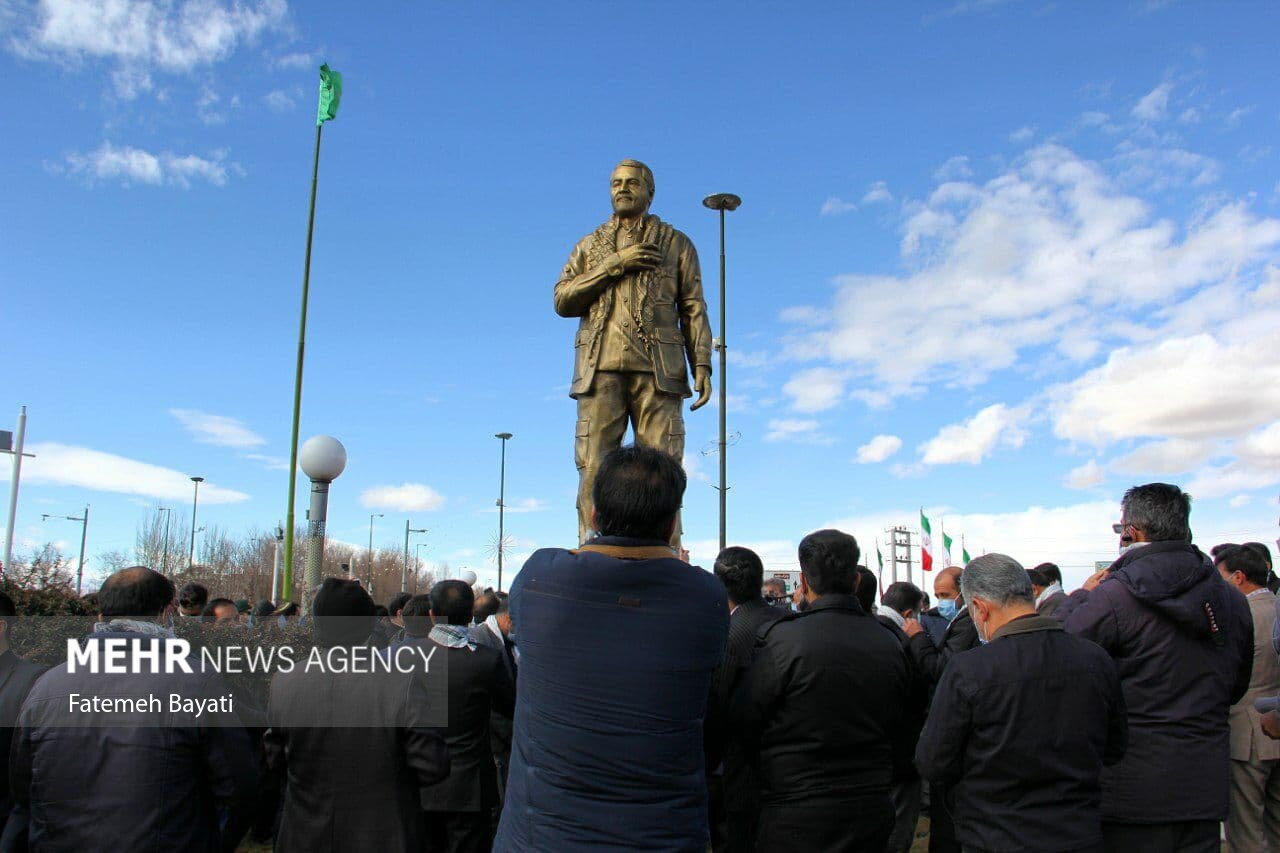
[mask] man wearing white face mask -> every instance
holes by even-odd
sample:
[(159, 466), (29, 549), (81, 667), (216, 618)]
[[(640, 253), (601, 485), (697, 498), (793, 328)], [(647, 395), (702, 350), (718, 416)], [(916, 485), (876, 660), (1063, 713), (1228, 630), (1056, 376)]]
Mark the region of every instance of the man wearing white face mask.
[(1120, 761), (1126, 746), (1126, 715), (1117, 668), (1106, 652), (1091, 642), (1066, 634), (1056, 620), (1036, 614), (1030, 579), (1019, 562), (1002, 554), (987, 554), (968, 563), (960, 583), (977, 632), (987, 643), (981, 648), (954, 657), (937, 687), (929, 718), (917, 746), (916, 763), (922, 775), (939, 789), (954, 820), (956, 837), (965, 851), (1035, 850), (1044, 852), (1100, 850), (1103, 839), (1100, 778), (1104, 765)]

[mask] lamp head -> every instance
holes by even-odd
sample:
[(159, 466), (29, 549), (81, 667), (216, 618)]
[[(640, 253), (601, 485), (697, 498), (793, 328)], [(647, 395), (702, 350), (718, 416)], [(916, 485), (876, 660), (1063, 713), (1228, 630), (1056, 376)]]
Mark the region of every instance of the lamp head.
[(201, 476), (193, 476), (189, 478), (193, 482), (197, 484), (203, 482), (205, 478)]
[(503, 432), (495, 434), (495, 438), (496, 437), (505, 441), (511, 439), (513, 436), (513, 434), (508, 432)]
[(740, 206), (742, 199), (736, 195), (728, 193), (717, 193), (706, 197), (703, 201), (704, 206), (714, 210), (725, 210), (732, 211), (736, 209)]
[(338, 477), (345, 468), (347, 456), (344, 446), (336, 438), (324, 435), (309, 438), (299, 450), (299, 463), (304, 472), (311, 480), (321, 482), (330, 482)]

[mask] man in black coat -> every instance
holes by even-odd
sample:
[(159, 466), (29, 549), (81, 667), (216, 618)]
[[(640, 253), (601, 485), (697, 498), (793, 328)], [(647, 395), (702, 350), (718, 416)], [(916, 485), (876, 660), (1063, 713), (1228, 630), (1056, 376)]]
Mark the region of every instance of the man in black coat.
[[(515, 686), (518, 682), (518, 661), (509, 604), (508, 592), (496, 591), (492, 593), (497, 603), (497, 611), (471, 629), (471, 638), (476, 645), (491, 648), (501, 656), (508, 678)], [(505, 796), (513, 733), (513, 718), (493, 712), (490, 717), (490, 736), (491, 748), (498, 774), (499, 794), (499, 808)]]
[(474, 599), (471, 587), (461, 580), (446, 580), (433, 585), (429, 596), (416, 596), (404, 607), (405, 638), (402, 644), (437, 649), (432, 661), (443, 664), (447, 677), (448, 726), (445, 734), (450, 758), (450, 776), (422, 790), (421, 803), (426, 815), (426, 849), (430, 853), (480, 853), (491, 848), (494, 829), (493, 813), (498, 804), (498, 781), (490, 743), (491, 713), (510, 718), (514, 712), (515, 691), (499, 653), (472, 642), (467, 627), (472, 618)]
[(448, 776), (449, 758), (441, 730), (446, 710), (428, 694), (426, 676), (409, 664), (420, 657), (414, 649), (399, 657), (410, 672), (358, 664), (376, 654), (367, 644), (376, 620), (374, 603), (358, 582), (327, 577), (312, 603), (313, 634), (325, 665), (313, 667), (311, 657), (276, 675), (271, 685), (269, 715), (271, 727), (263, 737), (269, 763), (286, 774), (285, 802), (275, 850), (305, 853), (408, 853), (422, 849), (423, 836), (420, 790)]
[[(102, 620), (83, 644), (85, 656), (98, 655), (99, 666), (77, 660), (56, 666), (38, 679), (24, 702), (13, 738), (9, 775), (13, 798), (29, 812), (31, 850), (157, 850), (211, 853), (236, 849), (250, 812), (250, 798), (258, 791), (258, 773), (247, 736), (236, 714), (217, 709), (198, 715), (191, 710), (170, 710), (170, 696), (215, 703), (229, 691), (219, 675), (204, 671), (196, 654), (182, 658), (191, 670), (167, 672), (159, 662), (168, 653), (181, 658), (181, 648), (172, 631), (162, 626), (176, 595), (171, 580), (145, 567), (130, 567), (107, 578), (98, 594)], [(125, 651), (125, 674), (107, 671), (106, 662), (110, 649)], [(129, 661), (138, 650), (155, 656), (153, 665)]]
[[(704, 731), (713, 846), (717, 852), (748, 853), (755, 850), (755, 821), (759, 807), (760, 781), (739, 743), (729, 736), (729, 724), (735, 713), (732, 698), (743, 673), (750, 664), (757, 631), (786, 614), (782, 609), (766, 604), (762, 595), (763, 565), (757, 553), (743, 547), (731, 546), (720, 552), (714, 564), (714, 573), (725, 587), (729, 609), (729, 631), (722, 662), (713, 674)], [(717, 833), (717, 823), (724, 832)]]
[(1191, 541), (1190, 498), (1175, 485), (1155, 483), (1129, 489), (1122, 499), (1119, 532), (1124, 552), (1109, 568), (1090, 577), (1054, 614), (1067, 631), (1094, 641), (1110, 654), (1118, 667), (1129, 717), (1129, 747), (1122, 761), (1102, 774), (1104, 831), (1107, 850), (1218, 851), (1220, 822), (1228, 816), (1230, 706), (1244, 696), (1251, 680), (1254, 645), (1252, 617), (1245, 598), (1229, 586)]
[(991, 641), (952, 658), (936, 690), (929, 718), (917, 748), (916, 761), (922, 776), (945, 790), (957, 838), (965, 851), (1033, 850), (1048, 853), (1099, 851), (1103, 847), (1100, 777), (1104, 764), (1115, 764), (1125, 752), (1126, 716), (1117, 669), (1105, 651), (1094, 644), (1063, 632), (1058, 621), (1036, 614), (1031, 582), (1023, 566), (1003, 554), (988, 554), (967, 563), (960, 583), (979, 634)]
[[(918, 672), (910, 655), (910, 639), (903, 629), (906, 621), (917, 617), (922, 610), (924, 593), (911, 582), (899, 581), (891, 584), (883, 594), (876, 618), (898, 640), (907, 655), (913, 682), (913, 699), (904, 710), (911, 739), (909, 743), (912, 753), (928, 709), (930, 687)], [(891, 793), (895, 816), (894, 828), (885, 853), (907, 853), (913, 845), (922, 801), (922, 781), (912, 763), (895, 778)]]
[[(13, 600), (6, 594), (0, 591), (0, 765), (3, 769), (0, 773), (0, 834), (3, 832), (14, 805), (9, 788), (9, 757), (13, 734), (13, 728), (17, 721), (20, 709), (33, 684), (45, 668), (20, 658), (10, 649), (10, 633), (17, 620), (17, 613)], [(19, 819), (25, 827), (25, 811)]]
[(837, 530), (823, 530), (806, 536), (799, 545), (800, 583), (809, 608), (764, 626), (758, 633), (757, 652), (741, 690), (738, 726), (745, 748), (761, 768), (762, 804), (757, 831), (757, 850), (867, 851), (883, 849), (895, 822), (889, 792), (897, 768), (910, 761), (909, 738), (901, 711), (910, 701), (911, 678), (906, 656), (896, 639), (862, 609), (852, 594), (859, 549), (853, 537)]
[[(951, 657), (980, 645), (978, 635), (965, 605), (960, 585), (962, 569), (953, 566), (941, 570), (935, 580), (934, 589), (938, 602), (937, 611), (950, 620), (939, 645), (935, 645), (917, 620), (906, 620), (903, 631), (909, 636), (909, 650), (919, 676), (924, 682), (931, 697)], [(949, 810), (945, 807), (946, 793), (931, 785), (929, 806), (930, 820), (930, 834), (929, 849), (932, 853), (958, 853), (959, 845), (955, 838)]]

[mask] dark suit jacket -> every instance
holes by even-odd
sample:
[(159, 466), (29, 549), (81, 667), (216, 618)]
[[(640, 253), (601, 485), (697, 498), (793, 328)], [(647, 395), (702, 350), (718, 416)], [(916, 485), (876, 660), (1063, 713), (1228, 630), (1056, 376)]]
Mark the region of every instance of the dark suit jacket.
[[(501, 796), (501, 791), (505, 791), (507, 780), (507, 770), (510, 765), (510, 759), (513, 730), (513, 719), (511, 715), (504, 716), (494, 711), (490, 716), (490, 741), (492, 754), (498, 769)], [(482, 623), (471, 630), (472, 639), (477, 645), (490, 648), (501, 655), (508, 676), (513, 685), (518, 688), (518, 668), (515, 662), (511, 644), (503, 637), (495, 634), (488, 626)]]
[(932, 689), (939, 681), (948, 662), (952, 656), (980, 645), (976, 629), (966, 609), (962, 607), (948, 625), (940, 646), (935, 646), (926, 633), (920, 633), (909, 639), (909, 651), (921, 676)]
[(13, 805), (10, 793), (8, 773), (9, 754), (14, 730), (22, 704), (35, 681), (46, 669), (42, 666), (24, 660), (10, 650), (0, 656), (0, 761), (4, 769), (0, 776), (0, 829), (2, 829)]
[(510, 719), (514, 712), (515, 692), (499, 653), (478, 644), (475, 649), (442, 647), (425, 637), (410, 638), (394, 646), (414, 645), (429, 649), (434, 645), (437, 649), (432, 665), (446, 657), (448, 720), (446, 739), (450, 761), (450, 772), (447, 778), (422, 790), (421, 803), (424, 811), (479, 812), (491, 808), (498, 803), (497, 779), (490, 743), (489, 721), (492, 712)]
[(1037, 609), (1037, 613), (1042, 616), (1048, 617), (1052, 617), (1059, 606), (1069, 598), (1065, 592), (1060, 591), (1043, 600)]
[(737, 724), (745, 748), (759, 763), (762, 785), (757, 847), (762, 850), (860, 850), (855, 843), (893, 819), (889, 791), (897, 768), (911, 762), (910, 745), (903, 710), (910, 700), (912, 684), (907, 658), (899, 642), (862, 608), (852, 595), (828, 594), (816, 599), (805, 612), (788, 616), (759, 629), (756, 655), (743, 684)]
[[(276, 851), (408, 853), (422, 848), (420, 790), (448, 776), (449, 760), (442, 730), (430, 726), (432, 710), (425, 677), (421, 672), (404, 674), (397, 672), (342, 676), (316, 670), (306, 671), (300, 664), (294, 670), (277, 674), (271, 683), (269, 717), (272, 726), (263, 737), (269, 765), (286, 773), (285, 804), (276, 843)], [(293, 726), (291, 721), (316, 719), (315, 710), (341, 706), (343, 728), (321, 725)], [(359, 728), (346, 721), (353, 715), (363, 718)]]

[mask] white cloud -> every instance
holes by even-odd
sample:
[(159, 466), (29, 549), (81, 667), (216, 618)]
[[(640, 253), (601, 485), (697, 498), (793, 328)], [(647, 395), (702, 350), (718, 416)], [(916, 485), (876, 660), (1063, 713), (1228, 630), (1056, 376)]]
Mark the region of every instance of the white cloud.
[[(38, 443), (27, 448), (36, 457), (23, 462), (22, 482), (55, 484), (128, 495), (138, 495), (167, 500), (188, 500), (195, 491), (189, 474), (93, 449), (54, 443)], [(249, 499), (249, 494), (204, 482), (200, 486), (201, 503), (220, 504), (241, 502)], [(8, 480), (8, 466), (1, 466), (0, 478)]]
[(360, 502), (365, 508), (388, 510), (400, 512), (417, 511), (436, 511), (445, 505), (445, 498), (428, 485), (417, 483), (405, 483), (398, 486), (390, 485), (377, 486), (366, 489), (360, 494)]
[[(870, 379), (875, 390), (894, 395), (910, 393), (922, 380), (971, 387), (1018, 363), (1023, 351), (1057, 345), (1070, 359), (1089, 359), (1099, 351), (1151, 337), (1151, 328), (1122, 318), (1155, 319), (1189, 293), (1230, 282), (1249, 283), (1280, 244), (1280, 220), (1255, 217), (1243, 203), (1215, 201), (1185, 224), (1153, 217), (1148, 203), (1124, 192), (1102, 164), (1083, 159), (1060, 145), (1043, 145), (1027, 153), (1014, 167), (984, 184), (945, 182), (926, 201), (908, 205), (902, 241), (904, 260), (912, 269), (904, 275), (847, 275), (836, 277), (837, 293), (831, 306), (800, 306), (785, 313), (784, 322), (798, 321), (788, 342), (787, 357), (826, 362), (847, 381)], [(1228, 301), (1197, 306), (1199, 320), (1228, 309)]]
[(692, 483), (696, 482), (707, 484), (711, 483), (711, 477), (701, 468), (701, 458), (699, 455), (686, 452), (683, 457), (682, 464), (686, 474), (687, 482)]
[(792, 398), (792, 408), (801, 412), (819, 412), (833, 408), (840, 403), (844, 389), (844, 379), (838, 371), (826, 368), (812, 368), (799, 373), (783, 385), (783, 392)]
[(1162, 120), (1166, 115), (1173, 84), (1167, 81), (1160, 84), (1140, 99), (1131, 112), (1133, 117), (1140, 120), (1150, 122)]
[(41, 0), (34, 21), (14, 38), (14, 48), (25, 57), (67, 61), (100, 60), (115, 64), (118, 73), (114, 77), (118, 95), (127, 99), (151, 88), (148, 70), (157, 69), (169, 73), (183, 73), (224, 60), (240, 45), (254, 41), (261, 33), (283, 26), (287, 9), (285, 0), (267, 0), (226, 4), (212, 0), (132, 0)]
[(1129, 474), (1176, 474), (1183, 473), (1206, 461), (1213, 454), (1214, 446), (1212, 442), (1181, 439), (1166, 439), (1145, 444), (1112, 463), (1115, 469)]
[(1228, 115), (1226, 119), (1226, 126), (1233, 127), (1239, 124), (1241, 120), (1250, 114), (1255, 110), (1255, 106), (1251, 105), (1232, 110)]
[(1161, 149), (1124, 144), (1118, 147), (1119, 154), (1113, 159), (1119, 168), (1118, 181), (1150, 191), (1186, 185), (1202, 187), (1216, 182), (1220, 176), (1220, 165), (1212, 158), (1182, 149), (1171, 148)]
[(246, 453), (241, 456), (251, 461), (257, 462), (268, 470), (284, 471), (289, 469), (288, 459), (267, 455), (255, 453)]
[(170, 409), (169, 413), (181, 423), (197, 442), (221, 446), (240, 448), (249, 448), (265, 444), (266, 440), (246, 427), (243, 422), (234, 418), (186, 409)]
[(945, 426), (935, 436), (924, 443), (919, 449), (922, 463), (926, 465), (965, 463), (978, 464), (1000, 444), (1019, 448), (1027, 436), (1020, 424), (1026, 419), (1027, 411), (1021, 408), (1012, 409), (1003, 404), (994, 404), (983, 409), (966, 421)]
[(1105, 480), (1105, 472), (1101, 465), (1095, 460), (1091, 460), (1086, 463), (1071, 470), (1064, 479), (1064, 483), (1068, 488), (1080, 490), (1092, 488), (1102, 484)]
[(288, 94), (282, 90), (276, 90), (270, 91), (263, 99), (267, 106), (275, 112), (282, 113), (290, 111), (294, 109), (296, 104), (293, 98)]
[(902, 445), (902, 440), (898, 436), (882, 434), (874, 437), (866, 444), (859, 447), (856, 452), (856, 461), (863, 464), (882, 462), (897, 453)]
[(1022, 127), (1011, 133), (1009, 137), (1010, 141), (1017, 144), (1021, 144), (1029, 141), (1034, 137), (1036, 130), (1035, 126), (1030, 125)]
[(827, 197), (820, 210), (820, 215), (827, 216), (838, 215), (856, 210), (857, 205), (851, 202), (847, 202), (835, 196)]
[(960, 180), (970, 177), (973, 173), (968, 156), (956, 155), (947, 160), (934, 171), (934, 178), (943, 183)]
[(1231, 498), (1228, 504), (1231, 509), (1238, 509), (1244, 507), (1251, 503), (1251, 496), (1247, 494), (1240, 494)]
[(886, 182), (882, 181), (878, 181), (869, 188), (862, 198), (860, 204), (865, 205), (890, 202), (893, 200), (893, 196), (887, 188)]
[[(764, 564), (766, 578), (775, 570), (798, 570), (797, 543), (787, 539), (763, 540), (743, 540), (733, 539), (731, 534), (729, 544), (749, 548), (759, 556)], [(718, 539), (700, 539), (681, 542), (689, 552), (692, 564), (711, 571), (716, 557), (719, 551)]]
[(1187, 485), (1187, 491), (1195, 497), (1208, 498), (1222, 497), (1233, 492), (1241, 492), (1267, 488), (1280, 484), (1280, 420), (1257, 430), (1235, 443), (1236, 458), (1222, 465), (1206, 467), (1197, 472)]
[(1273, 326), (1270, 334), (1225, 345), (1207, 334), (1165, 340), (1145, 346), (1118, 349), (1101, 366), (1050, 392), (1059, 399), (1054, 416), (1054, 433), (1062, 438), (1101, 446), (1122, 439), (1146, 437), (1196, 440), (1239, 436), (1256, 427), (1280, 419), (1280, 336), (1275, 335)]
[(99, 148), (87, 154), (73, 153), (66, 156), (68, 173), (83, 177), (91, 183), (101, 180), (119, 180), (124, 186), (139, 183), (156, 186), (168, 185), (186, 188), (196, 179), (218, 186), (226, 185), (229, 170), (239, 169), (226, 161), (227, 151), (214, 151), (208, 159), (193, 154), (179, 155), (168, 152), (156, 154), (130, 146), (117, 147), (105, 140)]
[(312, 53), (294, 52), (279, 57), (274, 61), (277, 68), (293, 70), (303, 70), (308, 69), (314, 66), (318, 68), (316, 57)]
[(771, 419), (768, 424), (768, 431), (764, 440), (768, 442), (789, 441), (818, 444), (829, 444), (834, 441), (829, 437), (822, 435), (818, 432), (820, 424), (817, 420), (797, 419)]

